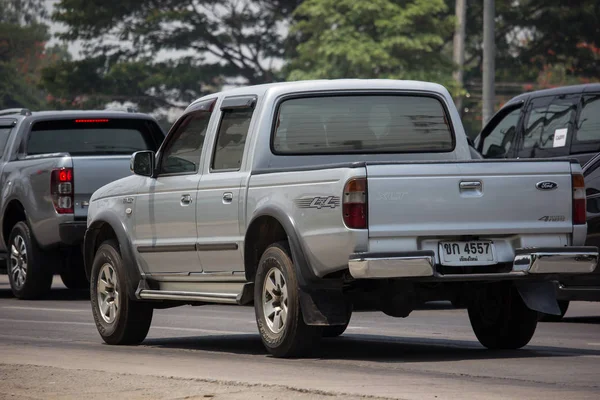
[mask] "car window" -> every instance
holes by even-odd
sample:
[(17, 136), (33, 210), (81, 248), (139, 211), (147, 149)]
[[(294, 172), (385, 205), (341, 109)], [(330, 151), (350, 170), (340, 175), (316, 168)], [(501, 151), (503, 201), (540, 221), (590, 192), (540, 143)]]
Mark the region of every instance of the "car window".
[(244, 109), (242, 110), (224, 110), (218, 132), (216, 142), (214, 154), (211, 167), (213, 171), (224, 170), (240, 170), (246, 140), (253, 111), (252, 109)]
[(523, 139), (521, 150), (540, 149), (564, 149), (568, 152), (569, 137), (572, 133), (571, 121), (576, 112), (577, 108), (578, 95), (572, 95), (568, 96), (557, 96), (552, 98), (546, 97), (535, 99), (532, 102), (526, 117)]
[(454, 145), (454, 138), (445, 109), (440, 101), (432, 96), (416, 95), (344, 95), (300, 98), (286, 100), (280, 103), (273, 140), (273, 149), (276, 154), (335, 154), (368, 153), (443, 152), (453, 151)]
[(184, 119), (178, 126), (172, 136), (167, 143), (162, 156), (159, 174), (177, 174), (196, 173), (199, 167), (202, 150), (211, 113), (212, 112), (203, 110), (187, 115)]
[(119, 118), (96, 118), (90, 119), (82, 118), (73, 120), (55, 120), (41, 121), (34, 123), (27, 139), (26, 151), (28, 155), (33, 155), (66, 152), (74, 156), (89, 155), (124, 155), (143, 150), (156, 150), (161, 143), (157, 143), (156, 131), (160, 129), (154, 121)]
[(511, 146), (514, 142), (518, 123), (521, 112), (521, 108), (519, 107), (509, 112), (502, 118), (483, 140), (483, 144), (481, 154), (486, 158), (504, 158), (507, 154)]
[(600, 141), (600, 95), (593, 95), (583, 97), (583, 105), (578, 124), (578, 128), (576, 134), (576, 141), (581, 142)]
[(0, 158), (2, 157), (12, 128), (4, 126), (0, 126)]

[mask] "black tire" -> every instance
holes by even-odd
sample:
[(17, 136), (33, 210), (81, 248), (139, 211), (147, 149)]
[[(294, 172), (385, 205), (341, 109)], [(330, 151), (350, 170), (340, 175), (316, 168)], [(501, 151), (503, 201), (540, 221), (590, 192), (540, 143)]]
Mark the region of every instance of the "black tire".
[(64, 264), (61, 270), (60, 276), (63, 283), (68, 289), (75, 290), (89, 290), (90, 284), (85, 273), (83, 257), (82, 252), (78, 249), (73, 249), (68, 255), (64, 257)]
[[(8, 239), (7, 271), (12, 292), (18, 299), (39, 299), (45, 297), (51, 289), (54, 264), (46, 262), (45, 255), (40, 248), (32, 234), (26, 222), (22, 221), (16, 224), (12, 229)], [(14, 257), (12, 254), (13, 247), (16, 252)], [(25, 271), (24, 279), (20, 271)]]
[[(146, 337), (151, 324), (153, 313), (153, 308), (150, 304), (138, 301), (133, 301), (128, 294), (125, 268), (119, 250), (118, 244), (113, 239), (103, 243), (96, 252), (92, 266), (90, 288), (92, 309), (94, 320), (100, 335), (105, 342), (112, 345), (133, 345), (141, 343)], [(103, 313), (99, 304), (110, 305), (110, 301), (103, 302), (98, 298), (113, 299), (111, 307), (106, 308), (107, 312)], [(99, 279), (106, 283), (106, 291), (102, 291), (103, 295), (99, 296)], [(113, 314), (109, 313), (112, 309)]]
[(557, 300), (558, 304), (561, 314), (559, 315), (540, 313), (540, 317), (539, 320), (543, 322), (561, 322), (566, 313), (568, 309), (570, 302), (565, 300)]
[[(254, 306), (258, 329), (265, 348), (275, 357), (299, 357), (307, 355), (318, 346), (321, 338), (322, 327), (306, 325), (303, 318), (299, 300), (299, 290), (296, 275), (287, 242), (279, 242), (269, 246), (263, 254), (259, 262), (254, 287)], [(270, 296), (273, 301), (274, 309), (280, 310), (266, 316), (263, 304), (263, 291), (272, 274), (278, 274), (277, 278), (283, 276), (284, 284), (275, 284), (274, 288), (286, 288), (287, 294), (287, 302), (283, 291), (279, 290), (280, 296)], [(281, 317), (284, 309), (284, 304), (287, 304), (287, 313), (285, 318)], [(283, 326), (276, 327), (276, 320), (283, 321)]]
[(472, 328), (479, 342), (488, 349), (518, 349), (528, 344), (535, 332), (539, 314), (526, 306), (517, 290), (510, 284), (489, 284), (485, 289), (478, 291), (476, 298), (468, 307), (468, 313)]

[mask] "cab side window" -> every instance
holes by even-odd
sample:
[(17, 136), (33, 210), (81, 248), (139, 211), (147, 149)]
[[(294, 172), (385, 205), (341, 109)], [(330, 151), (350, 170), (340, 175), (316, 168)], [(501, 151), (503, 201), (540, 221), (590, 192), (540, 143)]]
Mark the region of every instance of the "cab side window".
[(561, 156), (569, 154), (569, 146), (573, 130), (573, 124), (577, 109), (577, 104), (579, 99), (579, 95), (567, 95), (563, 96), (552, 96), (533, 99), (529, 106), (525, 121), (522, 141), (519, 152), (519, 157), (525, 157), (536, 158), (548, 156)]
[(579, 118), (576, 139), (579, 142), (600, 142), (600, 94), (589, 96), (584, 96), (582, 104), (582, 110)]
[(211, 110), (200, 110), (191, 113), (185, 117), (177, 127), (172, 136), (166, 144), (162, 157), (159, 171), (159, 175), (180, 174), (193, 174), (197, 173), (199, 168), (201, 155), (211, 114)]
[(493, 127), (488, 136), (483, 139), (482, 154), (484, 158), (503, 158), (507, 157), (511, 146), (515, 143), (517, 127), (521, 113), (521, 108), (519, 107), (509, 112)]

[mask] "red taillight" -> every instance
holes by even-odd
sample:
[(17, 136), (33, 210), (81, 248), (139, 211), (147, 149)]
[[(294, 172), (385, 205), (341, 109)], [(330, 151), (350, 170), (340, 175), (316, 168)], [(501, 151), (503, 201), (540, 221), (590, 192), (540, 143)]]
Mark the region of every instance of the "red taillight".
[(107, 119), (77, 119), (76, 118), (75, 123), (106, 123), (110, 121)]
[(585, 183), (584, 178), (582, 174), (572, 174), (573, 207), (573, 224), (581, 225), (586, 223), (586, 200)]
[(367, 202), (367, 182), (366, 178), (355, 178), (348, 181), (345, 186), (342, 205), (343, 211), (343, 219), (346, 226), (352, 229), (367, 229), (367, 217), (368, 213)]
[(74, 197), (73, 174), (72, 168), (61, 168), (59, 169), (54, 169), (51, 174), (51, 194), (55, 210), (59, 214), (74, 213)]

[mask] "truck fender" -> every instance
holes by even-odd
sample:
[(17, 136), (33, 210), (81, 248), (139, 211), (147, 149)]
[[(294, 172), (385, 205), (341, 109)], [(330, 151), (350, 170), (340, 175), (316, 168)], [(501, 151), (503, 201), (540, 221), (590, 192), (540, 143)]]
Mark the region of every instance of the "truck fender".
[(135, 296), (135, 292), (141, 279), (142, 275), (133, 252), (133, 247), (126, 228), (121, 221), (118, 216), (109, 210), (105, 210), (96, 216), (95, 221), (87, 228), (84, 238), (84, 261), (86, 276), (90, 280), (95, 248), (94, 247), (98, 234), (102, 231), (102, 227), (106, 224), (110, 226), (117, 239), (121, 256), (125, 267), (127, 281), (126, 284), (128, 296), (133, 300), (138, 300)]
[[(343, 294), (341, 280), (320, 278), (315, 275), (308, 261), (293, 219), (281, 209), (272, 205), (268, 205), (256, 211), (247, 229), (249, 232), (254, 222), (261, 217), (268, 216), (278, 221), (283, 228), (287, 236), (293, 263), (295, 269), (299, 287), (299, 299), (304, 321), (307, 325), (327, 326), (332, 325), (343, 325), (347, 323), (349, 316), (348, 309), (349, 305)], [(253, 281), (254, 277), (247, 276), (247, 281)]]
[(558, 315), (562, 315), (556, 299), (555, 284), (551, 281), (532, 282), (522, 281), (523, 282), (516, 281), (515, 285), (521, 297), (528, 308), (545, 314)]

